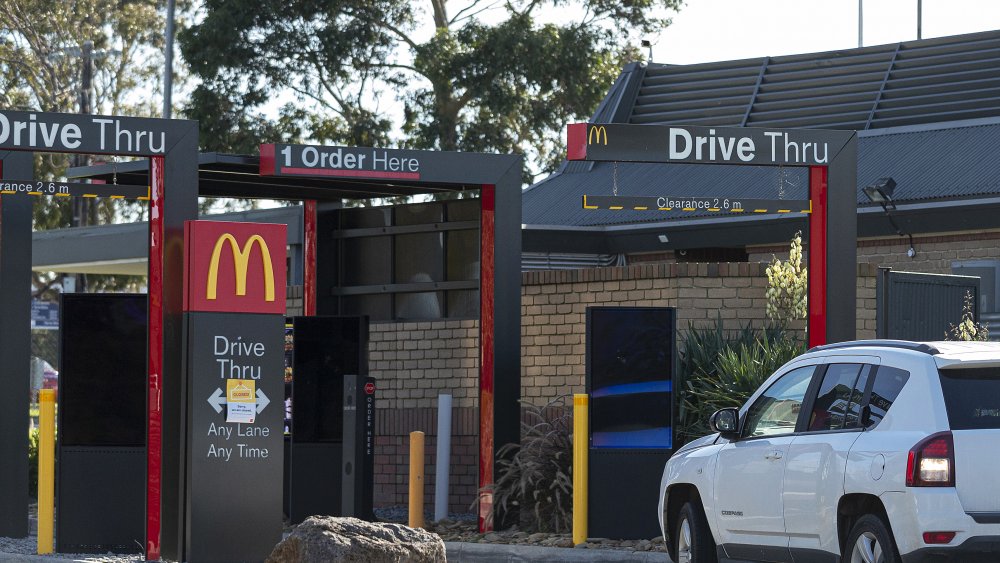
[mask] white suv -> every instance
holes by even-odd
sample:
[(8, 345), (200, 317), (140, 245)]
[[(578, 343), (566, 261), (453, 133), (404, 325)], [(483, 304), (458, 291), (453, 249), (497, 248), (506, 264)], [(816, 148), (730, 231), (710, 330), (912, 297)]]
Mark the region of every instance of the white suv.
[(1000, 561), (1000, 343), (935, 342), (929, 343), (877, 340), (822, 345), (784, 365), (761, 386), (741, 409), (721, 409), (709, 420), (714, 433), (685, 445), (667, 461), (661, 482), (658, 517), (673, 560), (679, 563), (723, 561), (891, 563)]

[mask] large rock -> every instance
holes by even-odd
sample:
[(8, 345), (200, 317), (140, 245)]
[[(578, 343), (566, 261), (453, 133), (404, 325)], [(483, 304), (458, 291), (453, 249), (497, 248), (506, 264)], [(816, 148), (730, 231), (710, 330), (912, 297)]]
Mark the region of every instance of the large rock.
[(276, 546), (268, 558), (266, 563), (316, 563), (323, 562), (366, 563), (446, 563), (445, 545), (439, 536), (421, 529), (415, 529), (400, 524), (373, 522), (347, 517), (311, 516), (295, 528), (290, 535)]

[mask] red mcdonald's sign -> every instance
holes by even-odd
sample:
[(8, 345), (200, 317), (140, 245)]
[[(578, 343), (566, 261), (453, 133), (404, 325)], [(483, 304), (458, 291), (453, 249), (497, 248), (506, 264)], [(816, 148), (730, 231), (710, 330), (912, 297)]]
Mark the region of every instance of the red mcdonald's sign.
[(231, 312), (286, 314), (286, 225), (275, 224), (203, 221), (187, 221), (185, 225), (185, 270), (184, 311)]

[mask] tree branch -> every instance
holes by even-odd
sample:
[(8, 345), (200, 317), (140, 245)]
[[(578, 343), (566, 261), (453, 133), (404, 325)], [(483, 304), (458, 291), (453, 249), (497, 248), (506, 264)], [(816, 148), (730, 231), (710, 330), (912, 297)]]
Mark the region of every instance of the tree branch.
[(380, 25), (394, 34), (410, 46), (413, 50), (417, 50), (420, 46), (404, 32), (397, 27), (387, 22), (382, 21)]
[(505, 0), (496, 0), (484, 7), (471, 11), (483, 1), (481, 0), (476, 0), (458, 12), (449, 22), (453, 24), (466, 19), (470, 19), (482, 13), (495, 8)]

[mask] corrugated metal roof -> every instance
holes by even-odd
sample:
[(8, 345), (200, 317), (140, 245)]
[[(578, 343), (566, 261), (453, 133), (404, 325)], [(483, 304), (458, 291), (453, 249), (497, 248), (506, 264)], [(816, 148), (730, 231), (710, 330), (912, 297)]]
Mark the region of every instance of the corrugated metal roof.
[(862, 130), (931, 123), (1000, 115), (1000, 30), (971, 34), (838, 51), (679, 66), (653, 63), (647, 66), (628, 122), (639, 124), (661, 124), (843, 129)]
[[(860, 189), (881, 177), (892, 176), (897, 183), (894, 199), (899, 203), (1000, 194), (1000, 159), (996, 156), (1000, 141), (1000, 118), (990, 120), (867, 132), (860, 135), (858, 151), (858, 203), (866, 205), (870, 202)], [(802, 168), (620, 163), (618, 167), (618, 195), (665, 195), (714, 196), (768, 199), (808, 199), (806, 171)], [(523, 195), (523, 223), (534, 225), (592, 226), (649, 222), (698, 217), (697, 213), (634, 211), (586, 210), (582, 208), (582, 195), (613, 195), (615, 163), (598, 162), (579, 167), (569, 167), (526, 190)]]
[[(592, 118), (591, 123), (626, 122), (638, 124), (661, 124), (843, 129), (861, 130), (858, 152), (858, 202), (869, 204), (860, 188), (885, 175), (897, 180), (896, 199), (901, 202), (1000, 194), (1000, 162), (995, 153), (1000, 144), (1000, 30), (971, 34), (838, 51), (677, 66), (663, 64), (627, 65)], [(619, 195), (714, 195), (767, 199), (807, 199), (805, 172), (801, 169), (754, 168), (729, 166), (618, 164)], [(697, 217), (696, 213), (635, 211), (583, 210), (582, 195), (612, 195), (615, 164), (603, 162), (564, 162), (557, 173), (524, 191), (523, 223), (535, 225), (591, 226), (636, 223)]]
[[(891, 176), (897, 183), (894, 199), (901, 202), (909, 202), (1000, 194), (1000, 161), (997, 150), (1000, 145), (1000, 119), (994, 119), (992, 124), (947, 127), (924, 131), (896, 132), (885, 134), (866, 133), (859, 136), (858, 179), (859, 188), (870, 184), (880, 177)], [(859, 190), (858, 203), (868, 203), (867, 198)]]

